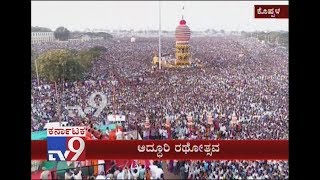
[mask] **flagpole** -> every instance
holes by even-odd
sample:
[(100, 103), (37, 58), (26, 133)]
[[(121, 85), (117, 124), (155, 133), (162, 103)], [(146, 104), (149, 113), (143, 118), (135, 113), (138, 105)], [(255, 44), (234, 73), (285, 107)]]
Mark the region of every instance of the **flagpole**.
[(158, 54), (159, 60), (159, 69), (161, 69), (161, 1), (159, 1), (159, 56)]

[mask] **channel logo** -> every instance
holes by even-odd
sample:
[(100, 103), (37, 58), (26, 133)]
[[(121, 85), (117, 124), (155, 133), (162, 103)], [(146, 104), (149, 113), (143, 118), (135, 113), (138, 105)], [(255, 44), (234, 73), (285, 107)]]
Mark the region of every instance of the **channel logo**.
[(84, 161), (85, 159), (85, 138), (86, 128), (84, 127), (62, 127), (56, 128), (52, 127), (52, 128), (47, 129), (47, 145), (48, 161)]

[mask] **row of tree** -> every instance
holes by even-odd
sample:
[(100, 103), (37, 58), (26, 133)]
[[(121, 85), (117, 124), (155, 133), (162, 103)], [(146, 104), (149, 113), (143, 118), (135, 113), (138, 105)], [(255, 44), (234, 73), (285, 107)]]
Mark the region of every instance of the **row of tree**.
[[(61, 26), (62, 27), (58, 27), (54, 32), (54, 37), (59, 40), (62, 41), (66, 41), (70, 38), (79, 38), (83, 35), (87, 35), (91, 37), (103, 37), (105, 40), (113, 38), (113, 36), (111, 34), (103, 32), (89, 32), (85, 33), (77, 31), (71, 32), (66, 28)], [(40, 27), (36, 26), (37, 27), (31, 27), (31, 32), (52, 32), (52, 30), (48, 28), (44, 27)]]
[(79, 80), (83, 78), (85, 73), (92, 67), (93, 61), (97, 59), (103, 53), (107, 50), (105, 47), (99, 46), (94, 47), (88, 50), (81, 51), (61, 49), (57, 50), (53, 50), (46, 52), (42, 54), (35, 58), (33, 51), (31, 56), (32, 66), (32, 72), (36, 74), (36, 64), (38, 71), (38, 76), (52, 82), (68, 81), (72, 81)]
[[(58, 27), (54, 32), (54, 34), (55, 38), (61, 41), (65, 41), (69, 39), (70, 35), (70, 31), (66, 28), (61, 26), (62, 27)], [(31, 30), (31, 32), (52, 32), (52, 30), (50, 28), (42, 27), (35, 26), (34, 28), (32, 25)]]
[(58, 27), (54, 32), (54, 34), (55, 38), (61, 41), (67, 41), (70, 37), (70, 32), (67, 28), (63, 27)]
[(101, 37), (106, 40), (108, 39), (112, 39), (114, 37), (110, 34), (105, 32), (89, 32), (85, 33), (85, 34), (91, 37)]
[(263, 39), (263, 41), (271, 43), (275, 43), (281, 45), (285, 47), (288, 47), (289, 42), (288, 31), (274, 31), (266, 32), (262, 31), (250, 32), (246, 32), (242, 31), (241, 34), (242, 35), (246, 37), (254, 37), (258, 38), (261, 42)]

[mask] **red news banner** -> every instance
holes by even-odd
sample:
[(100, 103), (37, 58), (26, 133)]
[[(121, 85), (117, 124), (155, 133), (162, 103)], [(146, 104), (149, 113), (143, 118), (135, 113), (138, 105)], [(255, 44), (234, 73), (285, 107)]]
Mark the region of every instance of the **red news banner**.
[(288, 18), (289, 15), (288, 10), (288, 5), (256, 5), (255, 4), (254, 9), (255, 18), (281, 18), (283, 19)]
[[(86, 159), (103, 159), (107, 160), (126, 159), (192, 159), (232, 160), (234, 159), (241, 160), (265, 160), (269, 159), (278, 160), (288, 160), (288, 140), (207, 140), (116, 140), (112, 141), (106, 140), (86, 140), (84, 150)], [(40, 141), (31, 141), (31, 159), (36, 160), (40, 160), (47, 159), (48, 154), (47, 147), (47, 141), (42, 140)]]

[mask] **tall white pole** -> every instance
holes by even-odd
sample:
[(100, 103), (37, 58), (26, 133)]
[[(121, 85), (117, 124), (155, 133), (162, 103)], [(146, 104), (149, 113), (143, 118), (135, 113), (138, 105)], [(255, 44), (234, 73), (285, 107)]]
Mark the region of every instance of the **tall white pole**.
[[(38, 70), (38, 66), (37, 61), (38, 59), (33, 60), (35, 61), (36, 74), (37, 78), (37, 83), (39, 89), (40, 86), (39, 75)], [(40, 95), (40, 91), (38, 91), (39, 97)]]
[(159, 62), (159, 69), (161, 69), (161, 1), (159, 1), (159, 56), (158, 54)]
[(39, 81), (39, 77), (38, 70), (37, 59), (35, 59), (35, 64), (36, 72), (37, 80), (38, 88), (40, 84)]

